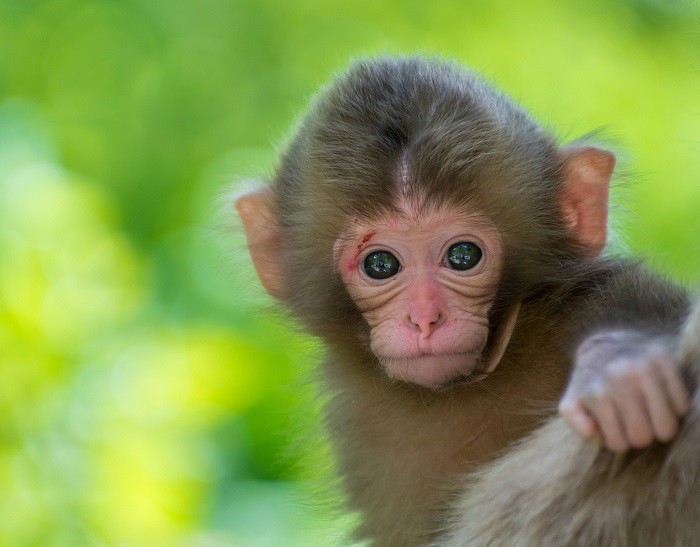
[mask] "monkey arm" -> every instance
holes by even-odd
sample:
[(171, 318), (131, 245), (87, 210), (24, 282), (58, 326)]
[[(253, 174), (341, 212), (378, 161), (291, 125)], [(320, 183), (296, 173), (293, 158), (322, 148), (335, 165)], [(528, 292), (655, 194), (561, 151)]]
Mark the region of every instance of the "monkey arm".
[(639, 264), (620, 261), (606, 265), (604, 276), (599, 270), (590, 274), (590, 290), (575, 304), (582, 310), (570, 348), (572, 365), (570, 381), (559, 406), (559, 411), (573, 429), (585, 438), (599, 437), (606, 447), (616, 452), (647, 446), (655, 440), (668, 441), (676, 434), (679, 421), (688, 409), (689, 397), (681, 376), (676, 355), (681, 327), (690, 307), (689, 296), (683, 289), (655, 276)]
[[(447, 534), (437, 544), (450, 546), (515, 545), (696, 545), (700, 532), (700, 520), (696, 517), (700, 503), (700, 461), (697, 448), (700, 444), (700, 395), (696, 391), (676, 438), (669, 444), (656, 443), (642, 450), (634, 450), (623, 455), (600, 450), (596, 444), (587, 442), (569, 428), (562, 417), (555, 417), (513, 450), (467, 479), (466, 488), (455, 503)], [(676, 353), (679, 365), (690, 385), (697, 385), (700, 374), (700, 301), (682, 328)]]

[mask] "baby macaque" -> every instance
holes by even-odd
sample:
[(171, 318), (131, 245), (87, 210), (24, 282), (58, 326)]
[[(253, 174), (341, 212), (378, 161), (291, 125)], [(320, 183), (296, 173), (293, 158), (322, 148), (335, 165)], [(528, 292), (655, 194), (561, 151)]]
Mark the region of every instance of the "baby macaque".
[[(263, 286), (327, 346), (321, 379), (329, 392), (328, 421), (351, 509), (362, 514), (357, 536), (383, 546), (423, 545), (438, 541), (456, 545), (637, 544), (654, 538), (660, 544), (679, 544), (700, 534), (700, 501), (697, 402), (691, 403), (688, 380), (695, 379), (700, 324), (688, 320), (692, 305), (688, 292), (627, 259), (601, 256), (607, 240), (608, 193), (615, 162), (613, 154), (584, 141), (562, 146), (520, 107), (469, 71), (447, 62), (412, 58), (381, 58), (357, 63), (316, 98), (289, 145), (270, 184), (238, 198), (236, 206), (244, 225), (251, 256)], [(672, 536), (671, 522), (682, 529)]]

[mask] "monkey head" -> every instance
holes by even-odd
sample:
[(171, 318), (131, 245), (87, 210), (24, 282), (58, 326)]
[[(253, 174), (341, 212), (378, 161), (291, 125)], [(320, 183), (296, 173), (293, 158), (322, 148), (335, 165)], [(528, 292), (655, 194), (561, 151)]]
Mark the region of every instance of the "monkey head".
[(502, 239), (496, 227), (486, 217), (443, 207), (423, 207), (417, 204), (403, 203), (394, 212), (377, 219), (354, 219), (348, 231), (338, 239), (335, 246), (336, 266), (350, 296), (369, 326), (369, 347), (389, 376), (429, 387), (437, 387), (473, 372), (478, 364), (485, 373), (482, 357), (490, 333), (489, 318), (502, 267)]
[(236, 204), (244, 225), (253, 262), (265, 289), (286, 304), (308, 329), (338, 351), (358, 355), (365, 364), (378, 364), (382, 373), (397, 380), (434, 389), (487, 373), (498, 365), (516, 323), (521, 301), (555, 281), (565, 278), (576, 265), (600, 253), (606, 241), (608, 190), (615, 159), (611, 153), (585, 144), (558, 148), (552, 137), (518, 106), (470, 72), (448, 64), (415, 58), (382, 58), (358, 64), (318, 96), (282, 158), (272, 185), (240, 197)]

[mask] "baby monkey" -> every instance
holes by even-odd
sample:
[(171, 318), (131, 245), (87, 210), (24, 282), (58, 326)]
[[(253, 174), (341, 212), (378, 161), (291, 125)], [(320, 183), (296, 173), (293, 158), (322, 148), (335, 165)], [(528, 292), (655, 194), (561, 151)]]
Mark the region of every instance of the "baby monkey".
[(236, 207), (243, 222), (253, 263), (265, 289), (326, 344), (321, 380), (331, 396), (327, 419), (351, 508), (362, 515), (357, 537), (388, 546), (424, 545), (435, 541), (453, 544), (641, 544), (657, 538), (675, 544), (700, 535), (699, 452), (689, 439), (700, 437), (688, 386), (697, 373), (700, 321), (690, 322), (691, 302), (687, 291), (646, 270), (639, 262), (601, 256), (606, 243), (609, 187), (615, 164), (613, 153), (581, 141), (563, 147), (519, 106), (471, 72), (447, 62), (409, 57), (376, 59), (357, 63), (317, 96), (292, 139), (270, 184), (237, 198)]

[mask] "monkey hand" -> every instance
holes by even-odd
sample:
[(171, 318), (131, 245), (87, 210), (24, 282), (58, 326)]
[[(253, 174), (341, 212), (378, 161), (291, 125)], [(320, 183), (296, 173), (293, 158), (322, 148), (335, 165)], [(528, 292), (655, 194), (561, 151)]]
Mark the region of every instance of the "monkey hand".
[(599, 437), (606, 447), (615, 452), (623, 452), (631, 448), (644, 448), (656, 440), (664, 442), (671, 440), (677, 434), (680, 419), (689, 409), (690, 399), (668, 340), (653, 339), (636, 332), (614, 331), (594, 335), (585, 340), (577, 349), (571, 380), (559, 406), (559, 412), (573, 429), (586, 438)]

